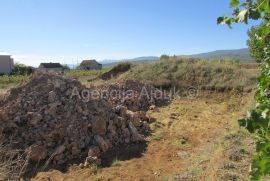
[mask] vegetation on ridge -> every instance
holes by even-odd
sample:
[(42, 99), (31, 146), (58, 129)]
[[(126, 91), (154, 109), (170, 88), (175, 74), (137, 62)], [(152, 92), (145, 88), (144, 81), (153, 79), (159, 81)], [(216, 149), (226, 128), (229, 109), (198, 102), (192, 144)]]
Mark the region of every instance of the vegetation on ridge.
[(242, 68), (242, 64), (234, 61), (229, 60), (221, 61), (209, 61), (205, 60), (195, 59), (176, 57), (169, 57), (159, 61), (148, 63), (143, 64), (139, 64), (135, 66), (129, 71), (121, 76), (120, 75), (120, 79), (125, 79), (134, 78), (143, 81), (152, 85), (156, 87), (169, 88), (175, 87), (180, 89), (183, 88), (187, 88), (191, 86), (201, 89), (221, 90), (244, 89), (250, 89), (255, 87), (257, 80), (257, 75), (258, 71), (256, 66), (252, 69)]

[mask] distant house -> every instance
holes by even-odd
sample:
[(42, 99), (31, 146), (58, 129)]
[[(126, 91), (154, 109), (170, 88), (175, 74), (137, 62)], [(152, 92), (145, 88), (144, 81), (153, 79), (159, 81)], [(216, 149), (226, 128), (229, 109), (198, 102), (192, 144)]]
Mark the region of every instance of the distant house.
[(0, 55), (0, 75), (5, 75), (3, 74), (7, 75), (11, 74), (14, 67), (14, 62), (10, 55)]
[(97, 61), (93, 59), (94, 60), (86, 60), (82, 61), (79, 67), (81, 70), (98, 70), (102, 69), (102, 64), (98, 63)]
[(38, 68), (38, 71), (49, 72), (57, 72), (62, 73), (64, 69), (64, 67), (59, 63), (41, 63)]

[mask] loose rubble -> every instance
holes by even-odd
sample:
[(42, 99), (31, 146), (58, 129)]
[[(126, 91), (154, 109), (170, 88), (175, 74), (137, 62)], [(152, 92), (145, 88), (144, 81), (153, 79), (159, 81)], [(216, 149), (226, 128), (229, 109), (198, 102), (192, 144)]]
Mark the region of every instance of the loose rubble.
[(166, 104), (170, 101), (170, 99), (165, 93), (160, 90), (156, 89), (149, 85), (139, 82), (141, 81), (129, 79), (131, 80), (121, 81), (121, 82), (107, 85), (103, 85), (94, 89), (98, 89), (103, 98), (105, 97), (112, 105), (124, 105), (128, 110), (135, 111), (146, 111), (155, 107), (156, 104), (156, 106), (160, 106)]
[[(51, 164), (66, 164), (70, 161), (77, 159), (85, 159), (83, 166), (87, 166), (93, 163), (100, 163), (99, 157), (111, 148), (118, 145), (144, 141), (144, 134), (150, 131), (149, 122), (153, 120), (147, 116), (142, 110), (146, 110), (158, 103), (163, 103), (154, 99), (149, 100), (142, 96), (140, 99), (137, 95), (131, 99), (114, 99), (109, 97), (96, 99), (89, 99), (87, 102), (77, 96), (72, 96), (75, 87), (80, 94), (87, 88), (74, 79), (66, 78), (59, 75), (38, 73), (31, 80), (25, 84), (11, 90), (0, 102), (0, 135), (2, 135), (3, 144), (9, 145), (11, 149), (18, 149), (23, 150), (31, 162), (36, 163), (44, 163), (44, 168)], [(134, 90), (137, 94), (144, 84), (135, 81), (128, 81), (116, 85), (104, 86), (101, 90), (110, 90), (114, 89), (129, 90)], [(147, 90), (154, 89), (148, 86)]]

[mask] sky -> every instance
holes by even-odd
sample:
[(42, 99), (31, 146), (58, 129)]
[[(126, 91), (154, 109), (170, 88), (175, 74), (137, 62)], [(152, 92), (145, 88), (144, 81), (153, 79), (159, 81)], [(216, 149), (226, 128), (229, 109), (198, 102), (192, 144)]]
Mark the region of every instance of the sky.
[(229, 4), (229, 0), (158, 0), (0, 0), (0, 52), (13, 55), (15, 62), (23, 63), (27, 65), (37, 66), (41, 62), (58, 62), (66, 64), (75, 64), (80, 62), (84, 59), (96, 59), (100, 61), (110, 59), (123, 59), (144, 56), (159, 56), (163, 54), (176, 55), (192, 54), (225, 49), (236, 49), (246, 47), (246, 41), (248, 37), (246, 32), (251, 25), (235, 25), (232, 30), (225, 26), (217, 25), (216, 21), (217, 17), (230, 12)]

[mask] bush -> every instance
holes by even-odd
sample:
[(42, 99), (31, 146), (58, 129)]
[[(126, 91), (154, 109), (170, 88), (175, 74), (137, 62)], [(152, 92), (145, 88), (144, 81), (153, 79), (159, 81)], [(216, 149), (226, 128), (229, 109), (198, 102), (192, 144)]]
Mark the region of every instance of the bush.
[(30, 74), (34, 73), (34, 68), (32, 67), (21, 64), (15, 64), (14, 67), (12, 74), (15, 75), (32, 75)]

